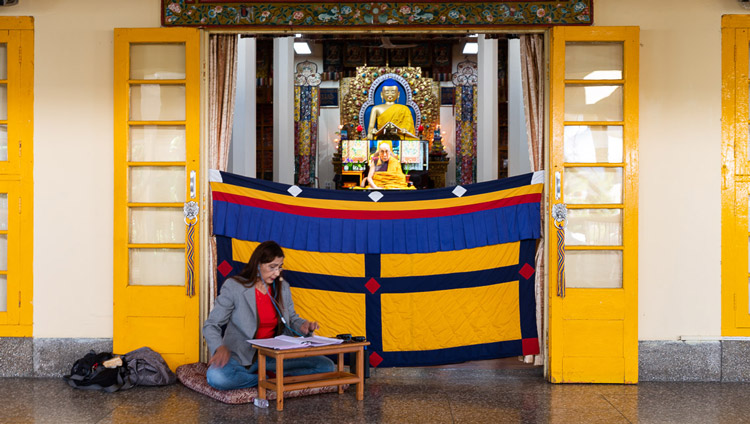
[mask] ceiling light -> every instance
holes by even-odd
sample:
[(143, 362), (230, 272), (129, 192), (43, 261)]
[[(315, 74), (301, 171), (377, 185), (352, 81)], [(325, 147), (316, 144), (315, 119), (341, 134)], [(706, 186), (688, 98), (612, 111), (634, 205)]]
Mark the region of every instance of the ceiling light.
[(296, 54), (304, 55), (308, 55), (312, 53), (310, 48), (307, 42), (294, 42), (294, 49)]
[(465, 54), (477, 54), (478, 52), (478, 43), (476, 42), (467, 42), (464, 47), (462, 53)]
[(301, 38), (302, 36), (302, 34), (301, 33), (297, 33), (296, 35), (295, 33), (295, 38)]

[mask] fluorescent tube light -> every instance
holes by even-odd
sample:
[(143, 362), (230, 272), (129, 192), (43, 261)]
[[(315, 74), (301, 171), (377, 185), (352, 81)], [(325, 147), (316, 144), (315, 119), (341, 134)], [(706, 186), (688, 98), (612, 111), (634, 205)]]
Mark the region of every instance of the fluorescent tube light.
[(464, 47), (462, 53), (465, 54), (477, 54), (478, 52), (478, 43), (476, 42), (467, 42)]
[(294, 42), (294, 49), (296, 54), (304, 55), (308, 55), (312, 53), (310, 48), (307, 42)]

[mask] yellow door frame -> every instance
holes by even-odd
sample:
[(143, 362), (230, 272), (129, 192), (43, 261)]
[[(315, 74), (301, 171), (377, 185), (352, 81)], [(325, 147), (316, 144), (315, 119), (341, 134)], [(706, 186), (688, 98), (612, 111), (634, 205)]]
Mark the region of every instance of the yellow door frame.
[[(199, 358), (200, 334), (200, 274), (201, 270), (200, 225), (196, 221), (192, 240), (186, 235), (186, 243), (131, 243), (129, 235), (129, 212), (132, 207), (183, 208), (183, 203), (135, 203), (129, 197), (129, 173), (132, 168), (141, 166), (160, 167), (185, 167), (185, 199), (196, 201), (201, 206), (200, 163), (200, 104), (201, 92), (200, 31), (192, 28), (140, 28), (136, 29), (115, 29), (114, 110), (115, 153), (114, 158), (115, 183), (114, 208), (114, 273), (113, 350), (119, 354), (144, 346), (149, 346), (160, 352), (172, 369), (184, 363), (196, 362)], [(188, 260), (190, 245), (192, 249), (192, 272), (195, 290), (191, 297), (186, 293), (187, 287), (179, 285), (131, 285), (129, 277), (130, 251), (137, 248), (154, 249), (184, 249), (186, 256), (186, 282), (189, 274)], [(140, 125), (184, 125), (186, 159), (180, 162), (139, 162), (129, 161), (129, 127)], [(129, 52), (131, 44), (152, 44), (156, 43), (185, 44), (185, 78), (174, 80), (130, 80)], [(131, 121), (129, 106), (131, 86), (142, 84), (175, 85), (185, 87), (185, 121)], [(195, 172), (195, 179), (192, 183), (195, 193), (191, 195), (191, 172)]]
[[(596, 289), (568, 288), (564, 299), (557, 295), (557, 230), (554, 226), (554, 220), (548, 215), (548, 233), (552, 239), (547, 239), (548, 269), (548, 338), (547, 377), (551, 382), (638, 383), (638, 281), (637, 277), (638, 229), (638, 84), (639, 55), (638, 50), (639, 27), (553, 27), (550, 53), (550, 128), (548, 188), (548, 202), (550, 206), (565, 202), (564, 195), (556, 198), (556, 173), (560, 173), (561, 183), (564, 187), (566, 166), (621, 167), (623, 174), (623, 191), (622, 204), (606, 206), (623, 209), (622, 246), (586, 246), (579, 250), (623, 250), (623, 287), (618, 289)], [(601, 163), (565, 164), (563, 156), (563, 147), (565, 120), (565, 84), (592, 84), (623, 85), (623, 122), (589, 122), (588, 125), (621, 125), (623, 129), (623, 162), (618, 164)], [(604, 80), (595, 82), (587, 80), (565, 80), (565, 50), (567, 42), (623, 42), (623, 80)]]
[(750, 336), (750, 311), (748, 285), (750, 270), (748, 263), (748, 196), (750, 192), (750, 159), (748, 155), (748, 130), (750, 122), (750, 111), (748, 91), (750, 80), (750, 15), (727, 15), (722, 17), (722, 172), (721, 198), (722, 230), (721, 257), (722, 287), (721, 292), (721, 332), (724, 337)]
[(7, 119), (0, 123), (7, 126), (7, 160), (0, 162), (0, 191), (8, 195), (8, 229), (0, 232), (7, 237), (7, 271), (0, 271), (0, 275), (7, 276), (7, 310), (0, 313), (0, 337), (31, 337), (33, 333), (33, 199), (33, 135), (34, 121), (33, 117), (34, 85), (34, 19), (30, 17), (0, 17), (0, 42), (6, 43), (7, 77), (1, 81), (7, 88)]

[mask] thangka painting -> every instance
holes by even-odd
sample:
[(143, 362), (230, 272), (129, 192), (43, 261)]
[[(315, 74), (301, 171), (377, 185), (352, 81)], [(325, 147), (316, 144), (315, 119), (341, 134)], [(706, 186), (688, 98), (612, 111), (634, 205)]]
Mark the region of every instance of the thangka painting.
[(422, 141), (418, 140), (401, 140), (401, 163), (413, 164), (422, 163), (424, 158), (423, 157), (423, 150), (421, 145)]
[(344, 155), (343, 159), (347, 162), (366, 162), (368, 159), (368, 140), (344, 140), (342, 144)]
[(242, 269), (256, 246), (264, 240), (275, 240), (285, 249), (284, 276), (291, 286), (296, 310), (303, 317), (320, 322), (319, 335), (332, 336), (343, 333), (366, 337), (371, 344), (366, 352), (371, 366), (379, 367), (435, 365), (540, 353), (535, 318), (534, 286), (536, 241), (540, 236), (540, 205), (544, 174), (537, 173), (457, 187), (405, 192), (351, 192), (300, 187), (217, 172), (212, 174), (213, 226), (218, 248), (217, 274), (219, 285)]

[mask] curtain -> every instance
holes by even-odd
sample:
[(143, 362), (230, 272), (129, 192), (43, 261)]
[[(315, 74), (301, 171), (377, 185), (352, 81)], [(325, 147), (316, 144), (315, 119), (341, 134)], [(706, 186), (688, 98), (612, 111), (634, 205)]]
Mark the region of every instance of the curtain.
[[(529, 158), (532, 172), (544, 170), (544, 90), (544, 73), (543, 34), (526, 34), (520, 36), (520, 48), (524, 110), (529, 149)], [(543, 259), (544, 253), (544, 227), (546, 223), (546, 208), (541, 208), (541, 223), (542, 229), (536, 253), (536, 272), (535, 287), (537, 326), (540, 343), (545, 339), (543, 313), (545, 300), (544, 289), (546, 284)], [(529, 363), (533, 361), (534, 365), (543, 365), (544, 359), (543, 355), (527, 355), (524, 360)], [(539, 351), (543, 353), (542, 345)], [(545, 196), (541, 196), (544, 203)]]
[[(208, 66), (209, 88), (208, 102), (209, 114), (209, 168), (223, 171), (227, 169), (229, 148), (231, 143), (235, 101), (237, 70), (237, 54), (238, 34), (212, 34), (209, 38), (209, 51)], [(210, 230), (209, 281), (209, 309), (213, 308), (213, 300), (216, 295), (216, 241), (213, 235), (213, 224), (209, 222)], [(212, 216), (212, 206), (209, 202), (209, 216)]]

